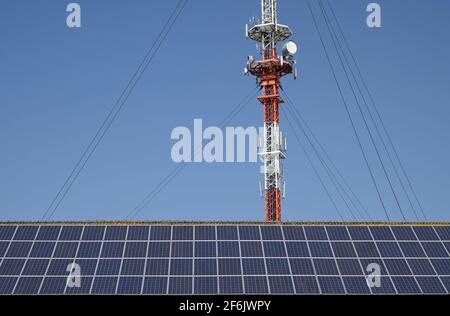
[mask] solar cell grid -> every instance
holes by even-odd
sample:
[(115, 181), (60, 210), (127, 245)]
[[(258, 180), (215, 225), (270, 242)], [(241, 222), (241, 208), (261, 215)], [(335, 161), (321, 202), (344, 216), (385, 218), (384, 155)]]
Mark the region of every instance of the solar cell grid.
[[(348, 294), (412, 294), (416, 293), (435, 294), (446, 294), (450, 286), (450, 226), (407, 225), (403, 226), (275, 225), (116, 225), (0, 225), (0, 294), (80, 294), (84, 293), (103, 294), (152, 294), (231, 294), (235, 293), (260, 294), (270, 293), (277, 294), (305, 293)], [(74, 262), (81, 268), (82, 288), (66, 288), (67, 278)], [(374, 272), (374, 263), (381, 267), (381, 287), (368, 287), (366, 276)]]
[(346, 240), (350, 240), (350, 237), (345, 226), (327, 226), (326, 229), (330, 240), (339, 240), (341, 241)]
[(1, 225), (3, 226), (0, 226), (0, 240), (8, 240), (8, 241), (12, 239), (17, 228), (17, 226), (9, 225), (5, 226)]
[(324, 227), (318, 226), (305, 226), (304, 228), (306, 236), (307, 239), (310, 240), (315, 241), (324, 240), (328, 240), (327, 234)]
[(220, 240), (236, 240), (238, 239), (238, 235), (237, 226), (217, 226), (217, 239)]
[(306, 238), (304, 232), (303, 227), (299, 226), (284, 226), (283, 229), (285, 240), (295, 240), (297, 241), (302, 240), (306, 240)]
[(41, 240), (46, 241), (57, 240), (61, 229), (61, 226), (41, 226), (38, 233), (36, 237), (36, 240)]
[(386, 226), (373, 226), (369, 228), (372, 234), (374, 239), (378, 241), (391, 241), (395, 240), (395, 236), (393, 234), (390, 228)]
[(261, 235), (263, 240), (273, 240), (271, 241), (278, 240), (283, 240), (283, 236), (282, 231), (280, 226), (262, 226), (261, 229)]
[(39, 227), (40, 226), (19, 226), (15, 234), (14, 239), (15, 240), (19, 241), (34, 240), (37, 234)]

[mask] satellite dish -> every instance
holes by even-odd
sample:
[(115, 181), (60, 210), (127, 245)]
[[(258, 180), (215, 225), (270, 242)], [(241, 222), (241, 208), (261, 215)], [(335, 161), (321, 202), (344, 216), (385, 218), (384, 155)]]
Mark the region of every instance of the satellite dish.
[(293, 41), (288, 41), (283, 47), (283, 55), (285, 56), (289, 55), (293, 55), (297, 53), (298, 49), (297, 44)]

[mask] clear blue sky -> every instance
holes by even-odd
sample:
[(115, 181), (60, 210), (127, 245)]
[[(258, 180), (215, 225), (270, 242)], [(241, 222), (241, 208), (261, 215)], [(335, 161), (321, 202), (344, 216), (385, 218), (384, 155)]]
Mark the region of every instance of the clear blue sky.
[[(82, 29), (68, 29), (65, 23), (67, 1), (4, 1), (0, 4), (0, 219), (39, 219), (142, 59), (177, 1), (79, 0), (82, 10)], [(254, 79), (242, 76), (247, 54), (256, 55), (255, 44), (244, 38), (244, 25), (250, 16), (260, 14), (260, 1), (191, 0), (152, 64), (144, 75), (115, 123), (55, 215), (54, 219), (122, 219), (174, 166), (170, 154), (172, 129), (178, 126), (192, 126), (194, 118), (202, 118), (205, 125), (216, 125), (254, 86)], [(378, 1), (382, 7), (383, 28), (375, 30), (365, 26), (367, 0), (345, 0), (332, 2), (419, 196), (430, 219), (450, 220), (450, 103), (450, 40), (450, 2), (439, 0)], [(305, 1), (279, 0), (279, 22), (291, 26), (300, 47), (298, 58), (300, 79), (285, 78), (284, 87), (373, 216), (382, 219), (383, 213), (353, 135)], [(258, 188), (259, 164), (199, 164), (189, 166), (139, 215), (140, 219), (168, 219), (217, 220), (263, 219), (263, 207)], [(288, 187), (288, 197), (283, 206), (284, 220), (334, 220), (337, 216), (285, 122), (281, 126), (289, 139), (288, 159), (285, 165)], [(255, 100), (235, 119), (235, 126), (259, 126), (262, 119), (261, 105)], [(391, 214), (399, 214), (377, 165), (376, 172)], [(413, 219), (408, 209), (408, 219)]]

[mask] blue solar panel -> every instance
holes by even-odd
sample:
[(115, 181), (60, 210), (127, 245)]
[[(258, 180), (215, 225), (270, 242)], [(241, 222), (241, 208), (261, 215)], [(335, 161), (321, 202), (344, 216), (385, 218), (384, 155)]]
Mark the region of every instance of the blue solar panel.
[(379, 287), (375, 286), (370, 288), (373, 294), (396, 294), (397, 292), (394, 287), (393, 283), (391, 281), (390, 277), (381, 276), (380, 279), (380, 285)]
[(149, 242), (148, 247), (148, 257), (169, 257), (170, 253), (170, 243), (166, 242), (159, 242), (161, 243), (155, 242)]
[(81, 242), (78, 249), (77, 257), (80, 258), (98, 258), (100, 255), (101, 243), (99, 242), (91, 242), (89, 243), (85, 242)]
[(366, 258), (375, 258), (380, 257), (380, 254), (379, 254), (375, 243), (371, 242), (355, 242), (354, 245), (357, 253), (359, 257)]
[(36, 242), (33, 246), (32, 251), (31, 249), (30, 257), (35, 258), (48, 258), (52, 257), (53, 251), (55, 247), (56, 243), (54, 242)]
[(416, 242), (399, 242), (399, 244), (403, 253), (405, 257), (426, 257), (425, 253), (422, 248), (420, 243)]
[(337, 259), (337, 262), (341, 275), (351, 276), (355, 276), (362, 275), (364, 274), (360, 265), (359, 260), (355, 259)]
[(242, 277), (220, 277), (219, 280), (219, 294), (239, 294), (243, 293), (243, 282)]
[(370, 288), (365, 277), (343, 277), (343, 281), (347, 292), (349, 294), (369, 294), (371, 293)]
[[(68, 270), (68, 266), (74, 262), (73, 259), (52, 259), (48, 267), (47, 275), (56, 276), (60, 276), (67, 275), (69, 274)], [(82, 273), (85, 274), (84, 268), (83, 266)]]
[(236, 240), (238, 239), (238, 235), (237, 226), (217, 226), (217, 239), (220, 240)]
[(37, 234), (39, 227), (40, 226), (19, 226), (15, 234), (14, 239), (15, 240), (17, 241), (34, 240)]
[(339, 277), (325, 277), (319, 276), (318, 279), (322, 294), (345, 294), (345, 290), (341, 280)]
[(243, 274), (246, 275), (266, 275), (265, 263), (263, 259), (242, 259), (243, 270)]
[(146, 271), (146, 275), (150, 275), (159, 276), (168, 275), (169, 271), (169, 260), (167, 259), (149, 259), (147, 260)]
[(145, 242), (127, 242), (125, 248), (124, 258), (145, 258), (147, 255), (147, 243)]
[(199, 276), (216, 275), (217, 275), (217, 260), (215, 259), (196, 259), (194, 262), (194, 274)]
[(392, 232), (389, 226), (373, 226), (369, 228), (372, 234), (374, 239), (378, 241), (394, 241), (395, 239), (395, 237)]
[(104, 226), (85, 226), (82, 237), (82, 240), (88, 241), (103, 240), (104, 233), (106, 229), (106, 227)]
[(139, 294), (141, 293), (142, 283), (143, 282), (142, 277), (121, 277), (118, 284), (117, 289), (117, 294)]
[(347, 228), (343, 226), (328, 226), (330, 227), (326, 227), (327, 232), (330, 240), (340, 241), (349, 240), (350, 240), (350, 237), (347, 231)]
[(80, 240), (82, 234), (83, 228), (82, 226), (63, 226), (60, 234), (59, 239), (61, 241)]
[(272, 294), (293, 294), (295, 293), (292, 281), (292, 278), (289, 276), (269, 276), (269, 280), (270, 290)]
[(266, 277), (256, 276), (246, 276), (245, 278), (244, 276), (244, 281), (245, 293), (248, 294), (264, 294), (269, 293), (268, 285)]
[(313, 264), (311, 259), (290, 259), (290, 264), (293, 276), (294, 275), (315, 275)]
[(297, 257), (301, 258), (310, 257), (308, 246), (306, 242), (286, 242), (286, 246), (288, 255), (290, 257)]
[(434, 230), (434, 228), (430, 226), (415, 226), (413, 229), (419, 240), (424, 241), (438, 241), (439, 239), (439, 237)]
[(128, 232), (127, 235), (127, 240), (132, 241), (146, 241), (149, 239), (149, 235), (150, 227), (148, 226), (129, 226)]
[(413, 277), (392, 277), (393, 282), (399, 294), (420, 294), (422, 293), (417, 283)]
[(238, 242), (228, 241), (219, 241), (218, 244), (218, 256), (221, 257), (239, 257), (240, 255), (239, 244)]
[(7, 276), (15, 276), (19, 275), (26, 261), (25, 259), (4, 259), (1, 264), (0, 267), (0, 275)]
[(447, 293), (444, 287), (439, 278), (435, 277), (417, 277), (416, 279), (423, 293), (428, 294), (445, 294)]
[(319, 294), (320, 292), (316, 277), (302, 276), (294, 276), (293, 278), (296, 291), (297, 294)]
[(65, 292), (65, 294), (72, 294), (70, 295), (77, 294), (89, 294), (93, 282), (93, 278), (91, 277), (81, 277), (80, 280), (80, 287), (66, 287)]
[(217, 278), (215, 277), (196, 277), (194, 280), (194, 294), (216, 294), (218, 293), (218, 289)]
[(56, 246), (55, 252), (53, 257), (58, 258), (74, 258), (76, 255), (79, 243), (75, 242), (58, 242)]
[(417, 239), (415, 234), (411, 227), (407, 226), (395, 226), (391, 228), (397, 240), (406, 241), (416, 241)]
[(259, 227), (257, 226), (240, 226), (239, 228), (239, 232), (240, 240), (259, 240), (261, 239), (260, 234)]
[(149, 294), (153, 295), (158, 294), (166, 294), (167, 292), (167, 286), (168, 278), (166, 277), (145, 277), (144, 282), (142, 294)]
[(116, 290), (118, 279), (117, 277), (96, 277), (93, 282), (92, 288), (91, 291), (92, 294), (113, 294), (117, 291)]
[(196, 242), (195, 245), (195, 257), (216, 257), (216, 242)]
[(174, 240), (193, 240), (193, 227), (191, 226), (175, 226), (173, 227), (172, 238)]
[(114, 276), (119, 275), (120, 271), (121, 261), (120, 259), (100, 259), (98, 263), (97, 272), (96, 270), (96, 275), (103, 276)]
[(58, 238), (61, 227), (59, 226), (41, 226), (41, 227), (37, 235), (36, 240), (48, 241), (52, 241), (52, 240), (56, 241)]
[(261, 235), (263, 240), (283, 240), (283, 236), (282, 231), (280, 226), (262, 226), (261, 229)]
[(173, 244), (172, 242), (171, 255), (173, 257), (192, 257), (193, 255), (193, 251), (194, 243), (190, 242), (174, 242)]
[(421, 276), (430, 275), (434, 275), (436, 274), (433, 267), (428, 259), (407, 259), (408, 264), (414, 275), (423, 275)]
[(275, 259), (268, 259), (266, 260), (267, 272), (268, 275), (291, 275), (290, 269), (289, 267), (289, 263), (287, 259), (283, 259), (277, 258)]
[(382, 257), (403, 257), (403, 256), (402, 252), (398, 244), (393, 242), (380, 242), (376, 244)]
[(39, 294), (48, 294), (59, 295), (64, 294), (66, 288), (67, 282), (67, 278), (61, 277), (46, 277), (43, 281)]
[(436, 270), (436, 271), (439, 275), (448, 276), (450, 275), (450, 259), (431, 259), (432, 264)]
[(44, 277), (21, 277), (16, 285), (14, 292), (14, 294), (28, 294), (26, 295), (38, 294), (39, 289), (41, 285), (43, 278)]
[(219, 274), (222, 275), (241, 275), (242, 273), (241, 264), (241, 260), (239, 259), (219, 259), (218, 263), (219, 267)]
[(124, 247), (124, 243), (122, 242), (104, 242), (102, 248), (101, 253), (101, 257), (104, 258), (119, 258), (123, 256)]
[[(98, 260), (94, 259), (78, 259), (73, 263), (78, 264), (80, 268), (80, 272), (82, 276), (91, 276), (95, 275)], [(67, 275), (67, 271), (73, 268), (72, 264), (74, 264), (70, 262), (69, 263), (70, 265), (68, 270), (66, 265), (66, 273)]]
[(241, 253), (242, 257), (263, 257), (263, 254), (261, 242), (241, 242)]
[(18, 279), (17, 277), (0, 277), (0, 294), (11, 294), (13, 291)]
[(434, 242), (423, 242), (422, 245), (428, 257), (433, 258), (444, 258), (448, 257), (448, 254), (445, 248), (442, 243)]
[(384, 261), (388, 270), (391, 275), (410, 275), (412, 274), (409, 268), (406, 260), (402, 259), (385, 259)]
[(169, 294), (192, 294), (192, 291), (193, 281), (192, 277), (171, 277), (169, 281)]
[[(142, 225), (138, 224), (116, 225), (59, 225), (45, 224), (41, 226), (32, 224), (18, 225), (2, 224), (0, 228), (0, 294), (16, 293), (21, 294), (166, 294), (319, 294), (396, 294), (446, 294), (450, 286), (450, 230), (448, 226), (412, 225), (408, 226), (308, 225), (220, 225)], [(69, 274), (79, 269), (81, 276), (81, 288), (66, 287)], [(371, 288), (367, 279), (374, 281), (377, 264), (381, 269), (379, 279)]]
[(357, 256), (354, 247), (352, 243), (344, 242), (332, 242), (331, 245), (335, 256), (339, 258), (352, 258)]
[(193, 260), (191, 259), (171, 259), (170, 266), (170, 274), (173, 275), (192, 275), (193, 271)]
[(126, 238), (127, 230), (127, 226), (107, 226), (105, 235), (104, 240), (106, 241), (121, 240), (125, 240)]
[(17, 228), (17, 226), (0, 226), (0, 240), (11, 240)]
[(297, 241), (302, 240), (306, 240), (306, 238), (304, 232), (303, 227), (299, 226), (284, 226), (283, 228), (285, 240), (295, 240)]
[(263, 245), (265, 257), (286, 257), (286, 254), (285, 243), (281, 242), (264, 242)]
[(312, 240), (316, 241), (323, 240), (328, 240), (327, 234), (324, 227), (318, 226), (306, 226), (305, 228), (304, 226), (305, 233), (308, 240)]
[(317, 274), (322, 275), (330, 276), (331, 275), (339, 275), (338, 269), (336, 265), (336, 263), (334, 259), (313, 259), (313, 261), (315, 268)]
[(45, 273), (49, 264), (50, 260), (48, 259), (28, 259), (26, 263), (22, 272), (22, 275), (35, 276), (40, 276), (45, 275)]
[(212, 240), (216, 240), (215, 226), (196, 226), (195, 229), (195, 240), (200, 241)]
[(141, 276), (144, 274), (145, 266), (145, 259), (124, 259), (122, 263), (121, 271), (121, 275), (128, 276)]
[(12, 258), (16, 258), (27, 257), (30, 251), (32, 246), (32, 242), (12, 242), (7, 252), (6, 257)]
[(169, 226), (152, 226), (150, 232), (149, 240), (170, 240), (171, 238), (171, 227)]
[(6, 251), (9, 245), (9, 242), (0, 242), (0, 257), (3, 257), (6, 253)]
[(348, 228), (350, 235), (352, 239), (353, 240), (368, 241), (372, 241), (373, 239), (369, 230), (368, 227), (360, 226), (349, 226)]
[(450, 226), (436, 226), (435, 229), (442, 241), (443, 240), (450, 241)]
[(333, 257), (333, 253), (329, 242), (310, 242), (309, 245), (312, 258), (313, 257)]

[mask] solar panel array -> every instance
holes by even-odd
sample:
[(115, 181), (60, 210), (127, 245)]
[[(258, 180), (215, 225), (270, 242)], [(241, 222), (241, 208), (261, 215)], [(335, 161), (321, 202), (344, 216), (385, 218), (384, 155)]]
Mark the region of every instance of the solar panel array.
[[(147, 294), (154, 295), (177, 294), (444, 294), (450, 293), (450, 226), (365, 226), (353, 225), (343, 226), (217, 224), (213, 225), (80, 225), (71, 224), (61, 225), (26, 225), (0, 224), (0, 294)], [(374, 264), (381, 269), (377, 285), (367, 281)]]

